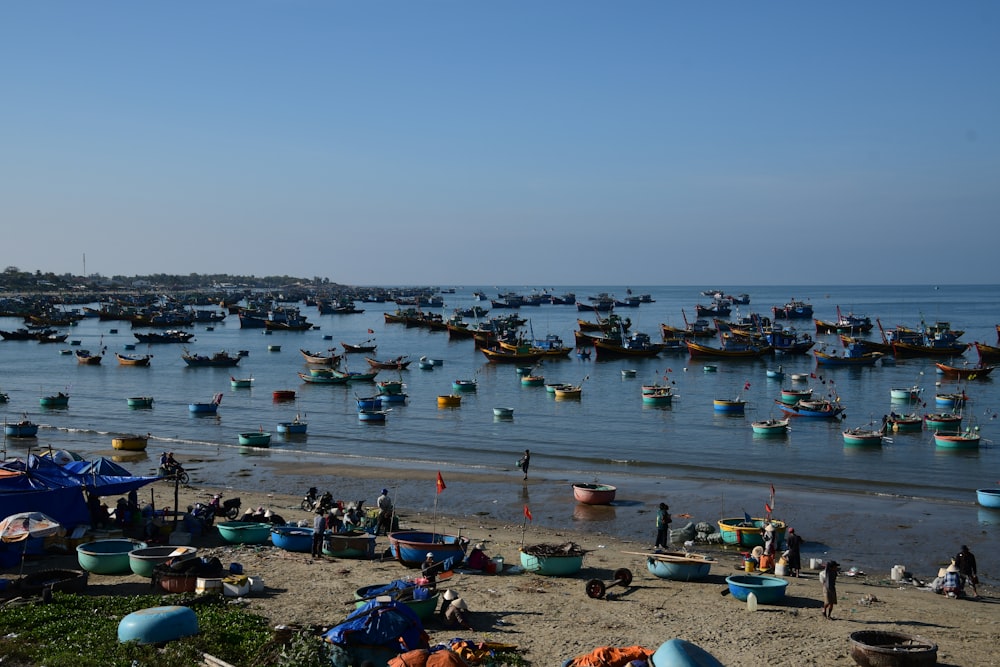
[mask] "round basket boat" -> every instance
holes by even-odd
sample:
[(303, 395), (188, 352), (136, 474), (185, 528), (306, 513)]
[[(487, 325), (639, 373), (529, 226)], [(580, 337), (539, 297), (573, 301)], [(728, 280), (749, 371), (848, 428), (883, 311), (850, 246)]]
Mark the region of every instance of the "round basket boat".
[(312, 528), (289, 525), (283, 526), (275, 526), (271, 528), (271, 541), (273, 545), (286, 551), (297, 552), (311, 552), (314, 531)]
[(271, 531), (271, 524), (258, 522), (232, 521), (228, 521), (215, 524), (223, 540), (229, 543), (248, 544), (259, 544), (267, 542)]
[(145, 548), (147, 544), (126, 539), (106, 539), (78, 545), (76, 549), (79, 564), (83, 569), (96, 574), (127, 574), (131, 572), (130, 561), (130, 553), (137, 549)]
[(737, 599), (745, 602), (751, 592), (755, 594), (759, 604), (778, 604), (784, 597), (788, 582), (780, 578), (767, 575), (734, 575), (726, 578), (730, 593)]
[(164, 563), (172, 558), (181, 558), (195, 556), (198, 550), (189, 546), (156, 546), (142, 548), (131, 551), (128, 555), (130, 567), (134, 574), (145, 577), (152, 577), (154, 568), (158, 565)]
[(616, 491), (616, 487), (608, 484), (590, 483), (575, 483), (572, 485), (575, 500), (578, 502), (591, 505), (606, 505), (611, 503), (615, 499)]
[(709, 575), (711, 566), (715, 561), (711, 558), (694, 554), (668, 554), (651, 555), (647, 557), (647, 568), (650, 573), (659, 578), (676, 581), (696, 581), (705, 579)]
[(87, 587), (89, 575), (87, 571), (71, 569), (44, 569), (23, 576), (17, 583), (18, 594), (24, 596), (39, 595), (45, 587), (54, 591), (69, 593), (82, 593)]
[(548, 548), (548, 545), (534, 545), (519, 550), (521, 565), (525, 571), (547, 576), (569, 576), (577, 573), (582, 569), (583, 551), (574, 545), (564, 545), (554, 548)]
[(327, 555), (339, 558), (362, 559), (370, 559), (374, 557), (376, 537), (364, 531), (357, 530), (344, 533), (328, 533), (325, 537), (322, 552)]
[(984, 488), (976, 490), (977, 496), (977, 501), (980, 506), (988, 508), (1000, 509), (1000, 488)]
[(937, 645), (919, 636), (887, 631), (857, 631), (850, 634), (850, 655), (855, 662), (863, 667), (929, 667), (937, 664)]
[(195, 612), (191, 608), (183, 606), (163, 606), (139, 610), (123, 617), (119, 623), (117, 633), (119, 642), (136, 641), (141, 644), (155, 644), (174, 640), (187, 636), (198, 634), (199, 630), (198, 620)]
[[(400, 600), (402, 602), (422, 620), (425, 620), (433, 615), (439, 600), (439, 593), (435, 592), (434, 594), (422, 599), (414, 599), (411, 595), (407, 595), (406, 599)], [(358, 608), (364, 605), (368, 600), (372, 599), (375, 591), (384, 587), (384, 583), (360, 588), (355, 591), (355, 607)]]

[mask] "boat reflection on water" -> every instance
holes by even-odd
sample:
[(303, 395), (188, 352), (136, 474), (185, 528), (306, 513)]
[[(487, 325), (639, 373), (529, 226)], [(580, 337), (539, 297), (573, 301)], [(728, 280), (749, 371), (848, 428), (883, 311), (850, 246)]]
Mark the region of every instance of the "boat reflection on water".
[(980, 508), (978, 509), (977, 520), (980, 525), (1000, 526), (1000, 509)]
[(581, 503), (577, 503), (574, 507), (573, 516), (573, 520), (577, 521), (598, 522), (611, 522), (616, 520), (616, 508), (612, 505), (592, 505)]
[(133, 463), (139, 462), (150, 459), (146, 451), (138, 451), (140, 452), (120, 453), (116, 453), (111, 456), (111, 459), (115, 462), (124, 463), (122, 462)]

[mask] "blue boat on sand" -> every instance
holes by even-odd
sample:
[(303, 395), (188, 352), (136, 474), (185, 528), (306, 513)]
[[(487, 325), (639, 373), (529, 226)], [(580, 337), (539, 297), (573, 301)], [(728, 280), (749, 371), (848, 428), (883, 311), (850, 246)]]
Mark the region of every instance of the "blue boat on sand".
[(699, 554), (691, 554), (678, 552), (659, 553), (647, 554), (647, 568), (650, 573), (661, 579), (676, 581), (696, 581), (705, 579), (708, 575), (715, 559)]
[(428, 553), (432, 554), (435, 563), (442, 563), (451, 559), (453, 564), (457, 564), (464, 560), (468, 540), (459, 536), (427, 531), (397, 531), (388, 533), (391, 555), (406, 566), (420, 566), (426, 559)]
[(984, 488), (982, 489), (977, 489), (977, 501), (980, 506), (993, 509), (1000, 509), (1000, 488)]

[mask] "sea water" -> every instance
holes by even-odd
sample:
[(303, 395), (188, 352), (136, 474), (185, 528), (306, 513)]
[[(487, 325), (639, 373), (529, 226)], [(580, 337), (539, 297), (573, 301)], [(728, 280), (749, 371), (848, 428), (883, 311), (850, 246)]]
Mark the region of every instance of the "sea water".
[[(536, 371), (547, 382), (583, 383), (580, 401), (558, 401), (543, 387), (523, 387), (513, 365), (490, 365), (470, 340), (450, 340), (447, 333), (384, 323), (384, 313), (396, 310), (392, 302), (359, 304), (364, 314), (320, 316), (314, 307), (301, 308), (318, 329), (267, 334), (258, 329), (241, 329), (234, 314), (221, 323), (194, 325), (195, 339), (187, 345), (136, 345), (135, 353), (155, 354), (149, 368), (119, 366), (112, 353), (137, 343), (127, 323), (85, 319), (70, 329), (66, 344), (0, 341), (0, 390), (11, 396), (0, 412), (8, 422), (27, 416), (43, 426), (36, 441), (5, 440), (8, 455), (21, 455), (31, 446), (73, 449), (88, 456), (119, 455), (109, 446), (112, 433), (151, 433), (148, 453), (126, 457), (125, 465), (138, 474), (155, 474), (159, 452), (170, 449), (195, 472), (196, 485), (251, 485), (279, 493), (298, 494), (310, 486), (330, 487), (336, 497), (374, 499), (384, 482), (338, 477), (318, 481), (309, 469), (316, 462), (397, 468), (419, 478), (425, 470), (429, 487), (417, 479), (392, 483), (398, 504), (423, 511), (437, 503), (442, 512), (522, 522), (524, 504), (531, 506), (535, 523), (609, 533), (652, 544), (656, 503), (667, 501), (672, 511), (713, 523), (723, 516), (763, 515), (765, 502), (807, 539), (804, 551), (886, 568), (899, 556), (935, 537), (924, 561), (946, 560), (961, 545), (994, 545), (999, 514), (975, 506), (975, 488), (995, 485), (1000, 477), (996, 448), (998, 392), (992, 378), (959, 383), (937, 374), (933, 359), (916, 359), (865, 368), (817, 367), (811, 355), (796, 355), (757, 360), (713, 360), (717, 373), (702, 373), (703, 361), (676, 354), (649, 359), (545, 361)], [(1000, 291), (994, 286), (927, 286), (722, 286), (727, 293), (750, 293), (752, 303), (739, 311), (764, 314), (792, 299), (811, 302), (816, 319), (835, 320), (836, 309), (880, 319), (885, 328), (943, 320), (966, 332), (961, 340), (996, 344)], [(384, 426), (357, 420), (357, 398), (375, 393), (372, 385), (305, 385), (296, 374), (307, 370), (299, 348), (316, 352), (375, 337), (377, 359), (410, 355), (411, 371), (382, 371), (378, 379), (404, 379), (409, 399), (394, 405)], [(965, 415), (982, 429), (983, 446), (970, 452), (938, 452), (928, 431), (895, 434), (878, 449), (844, 448), (841, 430), (878, 421), (889, 412), (932, 412), (934, 393), (960, 390), (973, 397)], [(782, 415), (774, 402), (792, 373), (810, 373), (814, 395), (834, 398), (846, 409), (843, 421), (795, 420), (787, 437), (753, 437), (749, 421)], [(698, 287), (630, 286), (634, 294), (650, 293), (655, 302), (616, 311), (658, 341), (660, 323), (682, 326), (707, 299)], [(557, 333), (571, 346), (578, 319), (596, 320), (596, 315), (565, 304), (519, 308), (531, 337)], [(238, 432), (268, 430), (298, 415), (309, 423), (307, 436), (273, 440), (269, 449), (239, 448)], [(572, 499), (571, 483), (598, 480), (620, 488), (614, 506), (578, 506)], [(188, 368), (180, 358), (183, 348), (198, 353), (250, 351), (238, 368)], [(463, 286), (447, 296), (443, 314), (474, 305), (473, 291), (528, 293), (533, 288)], [(671, 406), (651, 407), (641, 403), (641, 384), (670, 382), (677, 394)], [(438, 409), (436, 399), (458, 379), (477, 380), (477, 392), (464, 392), (461, 407)], [(61, 352), (72, 340), (93, 352), (108, 347), (101, 366), (82, 365)], [(568, 286), (550, 289), (555, 295), (572, 290), (581, 302), (602, 291), (624, 299), (626, 286)], [(740, 396), (748, 401), (745, 417), (715, 414), (711, 400)], [(187, 411), (190, 402), (208, 402), (217, 391), (225, 394), (217, 415), (202, 418)], [(891, 403), (889, 389), (922, 385), (920, 404)], [(72, 395), (67, 410), (41, 410), (37, 397), (61, 391)], [(784, 321), (814, 335), (819, 347), (841, 345), (836, 335), (816, 335), (812, 320)], [(511, 464), (526, 448), (533, 452), (527, 485)], [(127, 396), (153, 395), (152, 410), (129, 409)], [(254, 377), (253, 389), (231, 389), (230, 376)], [(415, 360), (424, 356), (444, 361), (432, 370), (418, 370)], [(977, 554), (984, 573), (998, 562), (983, 547)], [(346, 357), (348, 370), (368, 370), (362, 354)], [(514, 407), (514, 419), (494, 420), (493, 407)], [(274, 402), (273, 390), (294, 389), (295, 401)], [(0, 330), (23, 326), (17, 318), (0, 318)], [(436, 495), (434, 479), (440, 469), (448, 490)], [(768, 379), (766, 371), (782, 365), (785, 380)], [(270, 463), (296, 464), (276, 477)], [(455, 483), (466, 474), (475, 475), (479, 483)], [(623, 377), (622, 369), (636, 369), (635, 378)], [(492, 316), (516, 311), (491, 309)], [(963, 357), (976, 364), (974, 350)]]

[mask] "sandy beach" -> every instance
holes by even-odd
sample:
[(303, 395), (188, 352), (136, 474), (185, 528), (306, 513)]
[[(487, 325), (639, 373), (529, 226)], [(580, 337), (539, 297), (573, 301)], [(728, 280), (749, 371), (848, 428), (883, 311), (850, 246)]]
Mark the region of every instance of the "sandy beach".
[[(1000, 630), (997, 590), (981, 584), (979, 600), (945, 598), (910, 583), (891, 582), (887, 571), (840, 577), (838, 587), (840, 602), (831, 621), (821, 617), (821, 587), (815, 571), (804, 571), (800, 578), (789, 578), (786, 598), (780, 606), (761, 605), (755, 613), (727, 593), (726, 577), (743, 569), (740, 555), (734, 550), (698, 549), (719, 559), (705, 581), (679, 583), (660, 579), (647, 572), (645, 557), (628, 553), (648, 551), (651, 545), (616, 539), (599, 532), (542, 529), (531, 524), (497, 522), (470, 512), (460, 517), (411, 511), (399, 506), (400, 527), (456, 533), (485, 544), (488, 555), (504, 557), (504, 573), (497, 575), (458, 572), (443, 585), (458, 592), (469, 604), (474, 633), (443, 627), (436, 618), (426, 625), (433, 644), (457, 637), (515, 645), (530, 664), (551, 666), (601, 646), (643, 646), (652, 650), (676, 636), (702, 646), (726, 665), (851, 665), (848, 636), (856, 630), (888, 630), (920, 635), (939, 644), (939, 665), (1000, 665), (994, 642)], [(272, 624), (330, 627), (343, 620), (353, 607), (354, 591), (360, 587), (413, 576), (417, 573), (388, 558), (371, 560), (313, 559), (309, 554), (287, 552), (271, 546), (225, 545), (214, 530), (192, 540), (202, 555), (242, 564), (245, 573), (264, 578), (265, 593), (244, 598), (247, 608), (268, 618)], [(587, 550), (580, 573), (560, 579), (519, 572), (519, 547), (523, 545), (574, 542)], [(244, 508), (268, 507), (290, 521), (309, 520), (312, 516), (299, 508), (300, 497), (257, 489), (232, 489), (230, 495), (240, 495)], [(125, 594), (149, 591), (149, 581), (139, 576), (90, 576), (90, 594)], [(584, 586), (590, 578), (611, 582), (617, 569), (630, 568), (634, 579), (629, 587), (611, 586), (603, 598), (588, 598)], [(154, 501), (158, 508), (174, 505), (174, 488), (162, 482), (140, 491), (140, 503)], [(48, 567), (75, 567), (75, 557), (69, 554), (28, 561), (26, 571)], [(181, 508), (204, 498), (215, 488), (196, 485), (178, 489)], [(915, 577), (929, 581), (937, 572), (916, 572)], [(370, 479), (385, 479), (385, 471), (371, 471)], [(387, 539), (379, 537), (379, 552), (387, 548)]]

